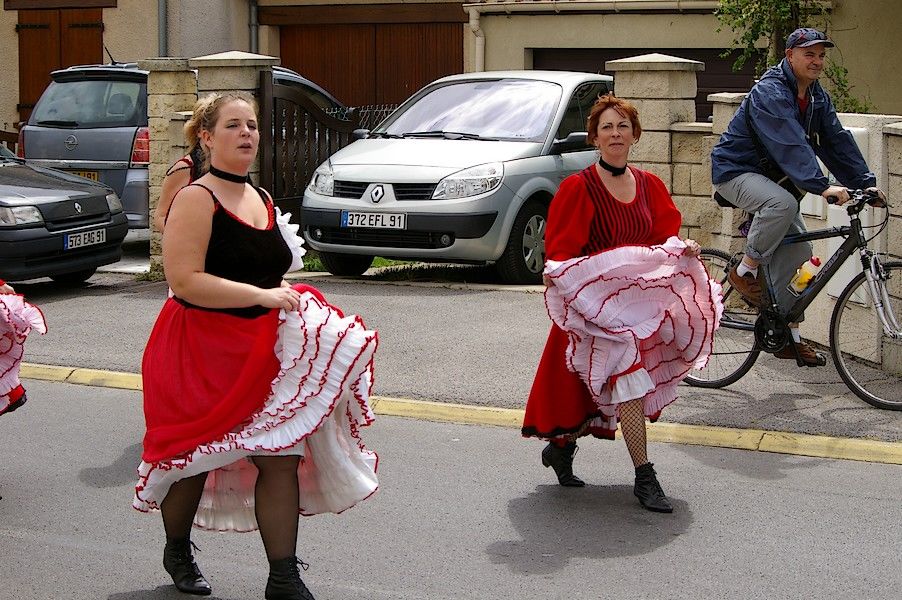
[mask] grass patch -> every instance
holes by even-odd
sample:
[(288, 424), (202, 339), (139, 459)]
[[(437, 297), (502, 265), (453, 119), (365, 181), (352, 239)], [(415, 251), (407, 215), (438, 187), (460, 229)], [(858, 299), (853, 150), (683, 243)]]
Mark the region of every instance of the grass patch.
[[(303, 258), (304, 265), (303, 272), (327, 272), (321, 261), (317, 252), (309, 249)], [(410, 261), (393, 260), (380, 257), (375, 257), (371, 268), (378, 268), (418, 264)]]
[(157, 261), (151, 260), (150, 269), (146, 272), (140, 273), (135, 276), (135, 280), (139, 282), (157, 282), (165, 280), (165, 275), (161, 260)]

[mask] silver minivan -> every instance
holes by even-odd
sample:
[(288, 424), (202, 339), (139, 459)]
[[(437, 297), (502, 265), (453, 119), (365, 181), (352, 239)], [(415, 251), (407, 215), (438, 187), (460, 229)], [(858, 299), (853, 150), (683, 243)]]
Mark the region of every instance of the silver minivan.
[(587, 73), (540, 71), (507, 71), (462, 74), (439, 79), (416, 93), (371, 132), (358, 132), (361, 138), (338, 151), (319, 167), (304, 194), (300, 219), (308, 246), (318, 251), (325, 267), (334, 274), (355, 275), (365, 272), (376, 255), (390, 258), (495, 265), (502, 280), (511, 283), (539, 283), (544, 265), (544, 233), (548, 206), (562, 179), (596, 161), (596, 151), (586, 144), (586, 123), (591, 106), (598, 96), (614, 90), (610, 76)]
[(51, 73), (52, 82), (40, 97), (26, 125), (20, 130), (19, 153), (29, 164), (68, 171), (111, 187), (120, 198), (131, 228), (148, 228), (148, 185), (149, 139), (147, 108), (147, 71), (140, 70), (135, 63), (75, 66)]

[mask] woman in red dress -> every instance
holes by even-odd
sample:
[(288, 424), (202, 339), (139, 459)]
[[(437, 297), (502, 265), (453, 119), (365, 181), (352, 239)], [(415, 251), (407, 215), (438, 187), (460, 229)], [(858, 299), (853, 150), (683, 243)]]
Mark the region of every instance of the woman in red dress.
[(358, 317), (346, 317), (311, 286), (289, 285), (283, 275), (302, 266), (300, 239), (265, 191), (250, 184), (246, 176), (260, 145), (254, 101), (250, 94), (217, 94), (200, 112), (200, 138), (210, 159), (209, 172), (175, 194), (164, 231), (163, 256), (166, 277), (173, 294), (164, 305), (149, 338), (142, 365), (146, 430), (133, 507), (142, 511), (161, 510), (166, 537), (163, 564), (179, 591), (208, 596), (212, 589), (193, 559), (191, 526), (218, 531), (260, 531), (270, 570), (264, 596), (268, 600), (310, 600), (314, 598), (300, 577), (296, 550), (299, 514), (339, 513), (376, 492), (376, 455), (363, 446), (358, 431), (374, 420), (368, 402), (377, 337)]
[[(670, 368), (677, 353), (680, 365), (704, 361), (705, 336), (695, 341), (693, 354), (686, 360), (684, 347), (666, 356), (656, 355), (662, 347), (666, 353), (671, 331), (696, 331), (680, 326), (683, 320), (669, 318), (676, 312), (666, 308), (647, 311), (651, 301), (674, 294), (673, 277), (687, 279), (682, 273), (687, 260), (698, 262), (699, 245), (691, 240), (677, 240), (682, 218), (662, 181), (651, 173), (627, 165), (631, 146), (639, 140), (641, 128), (635, 106), (610, 94), (597, 99), (588, 118), (588, 142), (598, 147), (600, 162), (564, 180), (550, 205), (546, 234), (546, 301), (553, 323), (528, 400), (522, 434), (551, 440), (542, 452), (542, 463), (553, 468), (561, 485), (578, 487), (586, 484), (571, 471), (578, 436), (590, 435), (613, 440), (618, 421), (636, 472), (634, 492), (645, 509), (672, 513), (672, 509), (647, 458), (646, 417), (655, 420), (663, 407), (675, 397), (671, 390), (686, 372)], [(612, 321), (587, 326), (596, 333), (587, 336), (560, 328), (556, 316), (571, 312), (578, 294), (593, 286), (608, 286), (589, 298), (588, 320), (620, 301)], [(651, 288), (652, 276), (639, 273), (618, 279), (590, 265), (606, 262), (608, 270), (631, 269), (625, 262), (639, 260), (651, 265), (647, 269), (655, 273), (660, 257), (674, 265), (666, 277), (666, 284)], [(583, 268), (594, 269), (571, 292), (563, 288), (566, 277)], [(703, 295), (704, 314), (710, 321), (713, 303), (710, 292)], [(648, 332), (638, 335), (637, 319), (655, 323)], [(675, 250), (649, 248), (669, 241)], [(703, 277), (693, 270), (696, 283)], [(624, 300), (635, 293), (634, 301)]]

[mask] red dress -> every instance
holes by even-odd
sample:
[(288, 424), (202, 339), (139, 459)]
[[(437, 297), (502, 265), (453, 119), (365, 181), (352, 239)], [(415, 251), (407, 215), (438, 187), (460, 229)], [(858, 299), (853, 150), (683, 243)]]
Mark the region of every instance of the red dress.
[[(550, 205), (546, 235), (546, 259), (560, 261), (594, 254), (627, 244), (653, 245), (662, 243), (679, 232), (681, 217), (662, 181), (651, 173), (630, 167), (636, 181), (636, 195), (631, 203), (618, 201), (606, 188), (593, 165), (565, 179)], [(587, 423), (601, 414), (580, 376), (566, 367), (565, 354), (569, 339), (564, 331), (553, 323), (527, 403), (522, 432), (524, 436), (545, 438), (591, 434), (599, 438), (613, 439), (615, 431), (605, 428), (586, 428)]]

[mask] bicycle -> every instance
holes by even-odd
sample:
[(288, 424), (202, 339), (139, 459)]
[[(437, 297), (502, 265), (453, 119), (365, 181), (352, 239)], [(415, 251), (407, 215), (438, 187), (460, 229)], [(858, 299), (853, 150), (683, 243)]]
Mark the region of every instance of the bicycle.
[[(851, 199), (844, 205), (851, 224), (789, 235), (781, 243), (788, 244), (839, 237), (845, 238), (840, 246), (797, 298), (787, 313), (782, 314), (774, 302), (759, 310), (749, 307), (729, 283), (727, 275), (743, 256), (742, 251), (733, 255), (717, 249), (705, 248), (699, 254), (711, 277), (723, 286), (724, 313), (715, 336), (713, 352), (705, 369), (692, 372), (683, 379), (689, 385), (706, 388), (722, 388), (739, 380), (753, 367), (761, 352), (776, 353), (791, 341), (788, 324), (797, 320), (854, 252), (860, 255), (862, 271), (849, 282), (837, 298), (830, 321), (829, 341), (832, 358), (838, 373), (849, 389), (865, 402), (882, 409), (902, 410), (902, 265), (902, 261), (886, 261), (884, 255), (872, 251), (867, 245), (888, 225), (889, 209), (876, 193), (865, 190), (849, 190)], [(879, 229), (873, 236), (867, 238), (859, 214), (867, 205), (887, 208), (884, 222), (869, 227)], [(768, 280), (769, 293), (765, 297), (774, 298), (773, 287)], [(797, 365), (804, 366), (802, 360), (797, 356)]]

